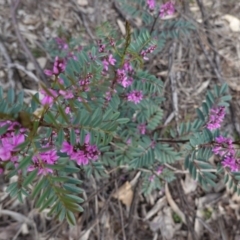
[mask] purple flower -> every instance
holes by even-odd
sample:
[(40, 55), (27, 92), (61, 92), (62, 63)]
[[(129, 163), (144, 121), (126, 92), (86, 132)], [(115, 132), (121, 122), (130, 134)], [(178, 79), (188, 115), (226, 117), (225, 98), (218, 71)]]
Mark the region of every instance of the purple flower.
[(143, 124), (139, 124), (137, 127), (140, 133), (140, 134), (144, 135), (146, 132), (146, 125), (144, 122)]
[(148, 59), (147, 54), (151, 53), (155, 50), (157, 46), (155, 45), (149, 47), (145, 50), (142, 50), (140, 54), (144, 60), (149, 60), (149, 57)]
[(129, 99), (127, 100), (136, 104), (141, 103), (139, 102), (143, 99), (143, 95), (142, 91), (134, 90), (133, 91), (129, 93), (127, 97)]
[(114, 66), (116, 62), (116, 59), (114, 59), (112, 54), (110, 54), (107, 59), (105, 59), (102, 61), (104, 68), (105, 71), (108, 71), (108, 66), (110, 65)]
[(116, 59), (114, 59), (112, 54), (111, 53), (108, 57), (108, 61), (110, 65), (114, 66), (116, 62)]
[(149, 178), (149, 181), (152, 182), (154, 181), (155, 177), (155, 175), (151, 175)]
[(54, 165), (57, 161), (60, 158), (57, 156), (57, 152), (56, 149), (51, 149), (44, 152), (42, 152), (37, 154), (33, 156), (32, 160), (33, 164), (28, 167), (28, 171), (33, 171), (36, 169), (38, 169), (38, 175), (46, 175), (50, 173), (53, 173), (53, 170), (45, 165), (47, 164), (50, 165)]
[(221, 124), (224, 119), (225, 115), (225, 109), (222, 105), (221, 107), (213, 108), (210, 110), (209, 122), (208, 120), (207, 127), (210, 131), (211, 130), (217, 129), (221, 127)]
[(96, 160), (99, 158), (100, 152), (97, 147), (96, 145), (86, 145), (85, 153), (87, 158), (95, 161)]
[(12, 157), (12, 153), (16, 151), (16, 147), (25, 141), (25, 136), (23, 134), (20, 134), (16, 135), (10, 136), (12, 135), (10, 135), (1, 139), (0, 150), (0, 159), (3, 161), (11, 160), (9, 159)]
[(127, 60), (123, 65), (123, 68), (121, 69), (117, 69), (116, 73), (117, 75), (117, 82), (123, 86), (125, 88), (131, 86), (133, 82), (133, 78), (131, 77), (133, 74), (133, 69), (131, 65)]
[(59, 90), (59, 94), (63, 96), (64, 96), (65, 99), (72, 99), (74, 96), (71, 90)]
[(51, 70), (44, 70), (44, 73), (48, 76), (58, 75), (63, 72), (64, 72), (66, 67), (66, 63), (64, 59), (60, 59), (59, 57), (56, 57), (54, 62), (53, 69)]
[(156, 4), (155, 0), (147, 0), (147, 4), (149, 9), (152, 10), (154, 9)]
[(108, 63), (107, 59), (105, 59), (102, 61), (103, 65), (105, 71), (108, 71), (109, 61)]
[(156, 171), (159, 176), (163, 171), (164, 167), (165, 166), (160, 166), (156, 169), (158, 170)]
[[(95, 161), (99, 158), (100, 154), (100, 152), (97, 147), (96, 145), (91, 145), (90, 142), (90, 134), (87, 134), (85, 138), (84, 145), (80, 147), (75, 147), (73, 146), (69, 143), (65, 141), (64, 143), (63, 141), (61, 152), (65, 152), (70, 158), (72, 160), (77, 161), (75, 162), (79, 165), (86, 165), (88, 164), (90, 160)], [(79, 141), (79, 139), (76, 140)]]
[(212, 150), (215, 155), (224, 156), (234, 155), (235, 153), (235, 151), (232, 143), (232, 139), (221, 136), (220, 136), (215, 139), (216, 141), (216, 143), (214, 145), (213, 150)]
[(170, 15), (174, 14), (175, 10), (175, 9), (174, 5), (172, 1), (170, 1), (162, 5), (161, 6), (160, 11), (159, 13), (161, 18), (165, 17), (166, 15)]
[(61, 38), (57, 37), (56, 36), (55, 40), (58, 45), (59, 49), (67, 50), (68, 48), (68, 44), (65, 42), (66, 41)]
[(227, 156), (227, 158), (226, 156), (222, 162), (221, 162), (224, 167), (226, 167), (231, 168), (229, 169), (233, 172), (239, 171), (240, 167), (239, 169), (240, 166), (237, 159), (235, 157), (231, 156)]
[(57, 95), (56, 91), (52, 89), (48, 89), (49, 93), (47, 92), (43, 89), (42, 88), (41, 92), (44, 96), (41, 100), (41, 104), (43, 105), (47, 105), (52, 106), (53, 102), (54, 102), (54, 98), (58, 97), (57, 96)]
[(73, 152), (73, 146), (69, 143), (65, 141), (64, 141), (62, 145), (62, 149), (60, 151), (63, 153), (68, 153), (66, 154), (71, 155)]

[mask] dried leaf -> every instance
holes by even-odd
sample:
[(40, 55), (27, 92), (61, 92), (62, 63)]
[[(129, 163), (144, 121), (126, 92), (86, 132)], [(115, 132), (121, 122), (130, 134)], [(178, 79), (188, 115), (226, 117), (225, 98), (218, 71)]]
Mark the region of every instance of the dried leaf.
[(229, 26), (232, 31), (235, 32), (240, 32), (240, 20), (237, 18), (231, 15), (227, 14), (223, 16), (222, 15), (222, 19), (223, 19), (229, 22)]
[(113, 196), (114, 198), (118, 199), (123, 202), (122, 203), (128, 207), (130, 207), (132, 202), (133, 197), (133, 193), (131, 184), (128, 181), (124, 183)]
[(175, 233), (181, 226), (181, 224), (175, 224), (172, 218), (172, 214), (171, 209), (170, 207), (165, 207), (159, 216), (155, 217), (151, 223), (150, 221), (150, 226), (151, 230), (155, 232), (159, 230), (160, 229), (162, 237), (165, 239), (173, 239)]
[(197, 186), (197, 182), (192, 178), (191, 178), (190, 174), (186, 174), (185, 176), (185, 180), (183, 181), (181, 178), (181, 184), (183, 188), (185, 194), (187, 194), (196, 190)]

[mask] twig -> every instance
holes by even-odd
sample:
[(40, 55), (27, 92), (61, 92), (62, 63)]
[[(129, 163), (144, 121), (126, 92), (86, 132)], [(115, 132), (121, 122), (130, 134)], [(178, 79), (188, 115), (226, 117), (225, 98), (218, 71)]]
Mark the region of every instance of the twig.
[[(186, 211), (186, 210), (185, 206), (189, 206), (183, 203), (187, 201), (184, 199), (183, 190), (180, 183), (180, 179), (178, 178), (179, 181), (176, 181), (177, 188), (178, 194), (180, 198), (180, 200), (184, 209), (184, 214), (186, 218), (186, 221), (188, 228), (190, 231), (192, 239), (197, 239), (197, 237), (193, 227), (192, 223), (188, 214)], [(194, 218), (193, 221), (194, 223)]]
[(46, 84), (48, 84), (48, 82), (47, 78), (44, 73), (39, 64), (36, 60), (27, 46), (22, 36), (18, 27), (18, 26), (16, 18), (16, 11), (20, 2), (20, 0), (11, 0), (11, 12), (12, 22), (14, 26), (15, 32), (20, 43), (27, 57), (31, 60), (34, 65), (36, 70), (42, 81)]
[(174, 59), (176, 48), (176, 42), (173, 42), (172, 46), (169, 50), (169, 60), (168, 64), (169, 68), (169, 75), (171, 86), (172, 93), (172, 97), (174, 113), (176, 121), (177, 126), (177, 130), (179, 130), (179, 119), (178, 102), (178, 97), (176, 89), (176, 76), (174, 66)]
[[(10, 58), (6, 49), (4, 45), (1, 40), (0, 38), (0, 50), (2, 53), (8, 65), (12, 63), (11, 58)], [(13, 73), (12, 69), (8, 69), (8, 79), (9, 83), (13, 89), (14, 87), (15, 89), (15, 83), (13, 79)]]
[(22, 71), (26, 74), (37, 83), (39, 83), (39, 80), (35, 74), (34, 74), (30, 71), (29, 71), (23, 66), (17, 63), (12, 63), (8, 64), (8, 67), (11, 68), (16, 68)]
[(35, 222), (34, 221), (19, 213), (8, 210), (0, 209), (0, 215), (7, 215), (11, 217), (17, 221), (22, 223), (26, 222), (25, 223), (33, 227), (34, 229), (36, 239), (38, 239), (38, 234)]

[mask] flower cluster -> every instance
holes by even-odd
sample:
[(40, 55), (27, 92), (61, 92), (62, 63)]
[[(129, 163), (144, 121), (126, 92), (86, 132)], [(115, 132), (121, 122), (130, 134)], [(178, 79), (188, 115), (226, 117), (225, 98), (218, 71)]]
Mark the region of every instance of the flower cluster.
[(213, 108), (210, 110), (210, 114), (208, 123), (207, 124), (207, 128), (210, 130), (214, 130), (220, 128), (221, 124), (224, 119), (225, 115), (225, 107), (221, 106), (219, 107)]
[[(164, 166), (158, 166), (156, 170), (156, 173), (158, 176), (161, 175), (164, 169)], [(152, 182), (153, 182), (156, 176), (155, 175), (151, 175), (149, 178), (149, 181)]]
[(143, 135), (146, 133), (146, 124), (144, 123), (140, 124), (139, 124), (137, 128), (138, 128), (140, 134)]
[(59, 37), (56, 37), (55, 40), (57, 44), (59, 49), (62, 50), (67, 50), (68, 49), (68, 45), (65, 40)]
[(4, 122), (0, 122), (0, 127), (7, 127), (7, 130), (4, 134), (0, 135), (0, 161), (7, 161), (9, 160), (15, 164), (17, 164), (18, 159), (18, 155), (16, 155), (17, 151), (17, 146), (21, 144), (25, 141), (25, 135), (26, 129), (22, 128), (20, 124), (18, 122), (12, 121), (2, 121)]
[(149, 59), (146, 55), (150, 53), (151, 53), (156, 49), (157, 45), (154, 45), (149, 47), (145, 50), (142, 50), (140, 54), (144, 60), (149, 60)]
[(54, 100), (58, 95), (56, 91), (52, 89), (48, 89), (48, 93), (46, 90), (43, 89), (40, 91), (43, 96), (43, 98), (41, 99), (41, 103), (44, 107), (45, 106), (47, 105), (51, 107), (54, 102)]
[(127, 96), (128, 101), (132, 102), (136, 104), (141, 103), (139, 102), (143, 99), (143, 95), (142, 91), (134, 90), (130, 92)]
[(51, 70), (44, 70), (44, 72), (47, 76), (51, 76), (55, 75), (57, 76), (61, 73), (65, 71), (66, 66), (66, 62), (65, 60), (58, 57), (56, 57), (54, 62), (53, 69)]
[(155, 0), (147, 0), (147, 5), (150, 10), (154, 10), (156, 4)]
[(131, 65), (128, 61), (125, 61), (125, 62), (122, 68), (117, 70), (117, 82), (125, 88), (131, 86), (133, 82), (133, 80), (132, 76), (134, 72), (133, 69)]
[(88, 164), (90, 160), (96, 161), (99, 157), (100, 156), (100, 152), (97, 147), (96, 145), (91, 145), (90, 142), (90, 134), (86, 135), (84, 145), (82, 146), (81, 147), (79, 143), (74, 146), (69, 143), (70, 142), (64, 141), (62, 147), (61, 152), (66, 153), (70, 158), (72, 160), (77, 161), (75, 162), (79, 165), (86, 165)]
[(215, 139), (216, 141), (212, 150), (215, 155), (222, 157), (222, 161), (221, 164), (225, 167), (229, 167), (232, 172), (239, 171), (240, 169), (240, 159), (237, 159), (236, 157), (236, 153), (234, 148), (232, 139), (221, 136), (220, 136)]
[(175, 9), (174, 5), (172, 1), (168, 1), (167, 3), (161, 5), (160, 11), (159, 13), (161, 18), (165, 17), (166, 15), (170, 15), (174, 14), (175, 10)]
[(41, 152), (33, 156), (32, 160), (33, 164), (28, 167), (28, 171), (32, 171), (36, 169), (38, 169), (38, 175), (46, 175), (50, 173), (53, 173), (53, 170), (46, 165), (55, 165), (59, 157), (58, 158), (56, 149), (53, 148), (44, 152)]
[(114, 56), (112, 55), (111, 53), (108, 57), (103, 60), (103, 66), (105, 71), (108, 71), (109, 65), (110, 65), (114, 66), (116, 62), (116, 59), (112, 57)]

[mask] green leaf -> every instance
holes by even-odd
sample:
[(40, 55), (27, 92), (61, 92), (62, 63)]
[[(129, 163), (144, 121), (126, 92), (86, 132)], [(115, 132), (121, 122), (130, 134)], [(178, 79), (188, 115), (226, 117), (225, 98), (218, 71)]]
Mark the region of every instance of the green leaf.
[(43, 204), (40, 205), (42, 205), (39, 211), (41, 212), (42, 211), (45, 209), (50, 205), (51, 205), (51, 204), (55, 199), (56, 198), (54, 194), (53, 196), (49, 197)]
[(42, 178), (36, 185), (34, 188), (33, 192), (32, 193), (32, 198), (35, 198), (39, 193), (42, 189), (44, 185), (48, 183), (47, 179), (46, 178)]
[(30, 155), (26, 157), (21, 160), (19, 165), (18, 168), (19, 169), (26, 169), (27, 165), (28, 167), (32, 161), (32, 159), (33, 155), (31, 153)]
[(8, 103), (13, 104), (15, 99), (15, 95), (13, 87), (12, 89), (11, 87), (8, 91), (7, 95), (7, 99)]
[(125, 124), (129, 122), (131, 120), (128, 118), (122, 118), (115, 120), (120, 124)]
[(226, 91), (227, 93), (228, 87), (227, 83), (225, 83), (221, 86), (220, 90), (219, 94), (220, 92), (220, 96), (221, 95), (225, 93)]
[(30, 173), (24, 180), (22, 185), (24, 186), (22, 187), (26, 187), (28, 184), (33, 182), (33, 181), (37, 175), (38, 170), (36, 169)]
[(225, 101), (229, 101), (233, 98), (229, 95), (227, 95), (220, 98), (222, 99), (220, 100)]
[(205, 118), (201, 110), (197, 108), (196, 110), (199, 118), (203, 121), (205, 121)]
[(42, 207), (42, 205), (45, 201), (45, 200), (49, 193), (50, 190), (51, 192), (51, 187), (49, 186), (46, 188), (42, 189), (42, 193), (38, 199), (35, 205), (36, 205), (36, 206), (38, 209), (41, 205)]
[(70, 141), (71, 145), (75, 145), (76, 141), (76, 137), (75, 130), (74, 129), (70, 129)]
[(71, 211), (67, 211), (66, 214), (67, 221), (69, 224), (74, 226), (75, 224), (76, 226), (76, 220), (74, 215)]

